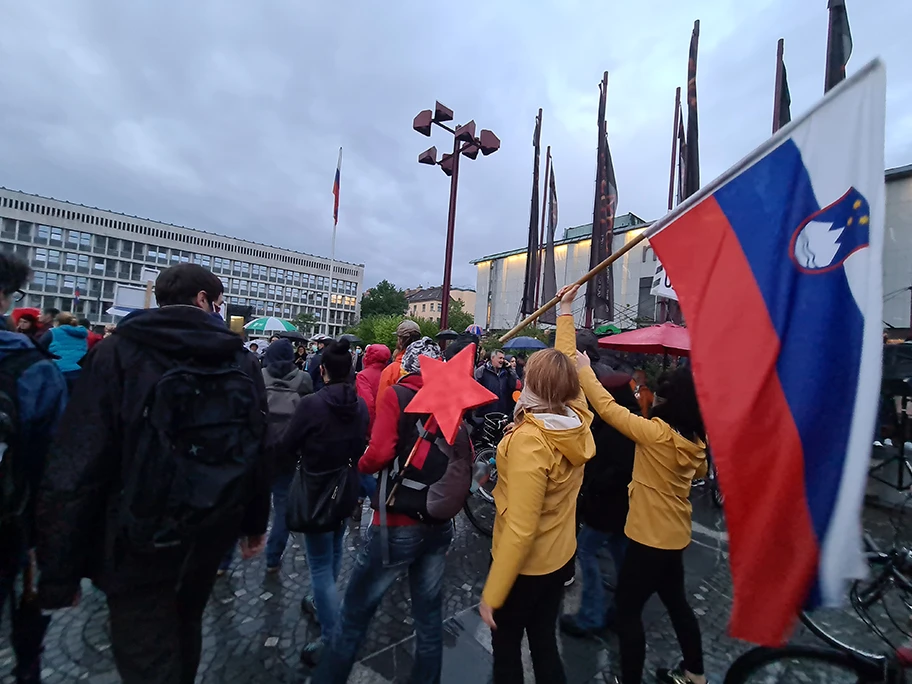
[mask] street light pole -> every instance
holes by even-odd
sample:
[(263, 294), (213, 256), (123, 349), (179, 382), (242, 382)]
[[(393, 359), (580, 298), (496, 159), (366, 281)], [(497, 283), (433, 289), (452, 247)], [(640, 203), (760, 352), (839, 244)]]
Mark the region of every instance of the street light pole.
[(451, 177), (447, 227), (445, 259), (441, 299), (440, 326), (442, 330), (448, 328), (452, 266), (455, 232), (455, 222), (460, 155), (475, 159), (480, 151), (485, 157), (498, 150), (501, 142), (492, 131), (485, 129), (481, 131), (480, 138), (475, 138), (475, 122), (471, 121), (454, 129), (444, 123), (453, 120), (453, 111), (437, 102), (434, 111), (424, 110), (417, 115), (413, 122), (413, 129), (429, 138), (432, 124), (442, 128), (454, 136), (453, 154), (444, 154), (438, 162), (436, 147), (432, 147), (419, 155), (418, 160), (420, 164), (439, 165), (446, 175)]
[(453, 165), (451, 178), (447, 228), (446, 246), (444, 272), (441, 297), (440, 330), (448, 330), (448, 319), (450, 299), (452, 262), (454, 246), (454, 236), (459, 167), (460, 147), (460, 140), (454, 137)]

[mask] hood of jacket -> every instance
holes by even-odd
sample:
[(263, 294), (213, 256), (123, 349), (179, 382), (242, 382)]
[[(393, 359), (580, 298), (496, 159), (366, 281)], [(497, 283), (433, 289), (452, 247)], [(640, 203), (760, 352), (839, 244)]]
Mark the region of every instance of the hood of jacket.
[(275, 373), (273, 366), (267, 366), (263, 371), (264, 383), (268, 386), (271, 381), (279, 381), (287, 383), (292, 383), (297, 378), (304, 375), (304, 372), (292, 365), (291, 370), (288, 372), (280, 375)]
[(420, 374), (412, 373), (413, 374), (408, 374), (401, 377), (396, 384), (401, 385), (409, 389), (417, 392), (419, 390), (423, 387), (423, 378)]
[[(677, 464), (684, 469), (695, 468), (701, 465), (705, 458), (705, 453), (706, 447), (705, 443), (698, 439), (697, 442), (693, 442), (679, 434), (679, 433), (671, 429)], [(682, 491), (684, 496), (687, 496), (687, 492)], [(689, 492), (689, 483), (687, 483), (687, 488)]]
[(86, 339), (88, 336), (88, 330), (80, 326), (62, 325), (55, 329), (66, 335), (79, 339)]
[(327, 406), (329, 410), (343, 420), (355, 420), (358, 412), (358, 403), (359, 399), (354, 385), (347, 382), (339, 382), (326, 385), (316, 394)]
[(565, 414), (543, 413), (524, 413), (523, 422), (528, 421), (535, 425), (550, 447), (564, 456), (575, 466), (583, 465), (595, 455), (595, 444), (589, 428), (572, 408), (567, 407)]
[(136, 312), (126, 317), (115, 329), (115, 336), (126, 338), (143, 347), (148, 347), (174, 358), (228, 359), (243, 350), (243, 343), (240, 337), (225, 326), (215, 321), (208, 313), (196, 307), (187, 305), (175, 305)]
[(27, 336), (23, 334), (0, 329), (0, 354), (38, 349), (51, 358), (51, 355), (39, 347)]
[(391, 358), (391, 353), (388, 347), (382, 344), (372, 344), (367, 347), (364, 356), (363, 363), (364, 367), (375, 367), (373, 366), (385, 367), (389, 362)]

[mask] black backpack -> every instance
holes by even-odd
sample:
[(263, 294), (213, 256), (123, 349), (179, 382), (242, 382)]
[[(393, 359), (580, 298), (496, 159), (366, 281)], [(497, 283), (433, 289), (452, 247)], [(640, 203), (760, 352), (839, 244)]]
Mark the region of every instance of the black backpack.
[(127, 464), (122, 502), (123, 532), (128, 543), (137, 550), (152, 550), (177, 546), (195, 539), (240, 509), (246, 503), (251, 486), (251, 475), (259, 465), (266, 428), (266, 418), (259, 404), (254, 381), (241, 369), (245, 353), (236, 356), (233, 362), (212, 366), (196, 362), (173, 364), (159, 379), (149, 394), (138, 426), (135, 450)]
[[(387, 511), (403, 514), (429, 524), (446, 522), (456, 516), (464, 505), (472, 484), (473, 455), (468, 429), (464, 421), (460, 427), (454, 445), (449, 445), (437, 430), (429, 432), (424, 429), (428, 416), (404, 412), (416, 393), (400, 384), (392, 387), (396, 395), (400, 409), (399, 439), (395, 458), (391, 466), (381, 474), (378, 511), (384, 512), (383, 501)], [(404, 465), (419, 438), (427, 441), (427, 454), (420, 469), (414, 464)]]
[(22, 446), (20, 442), (21, 427), (19, 409), (18, 382), (25, 371), (35, 363), (48, 357), (36, 348), (22, 351), (9, 353), (0, 361), (0, 527), (16, 522), (24, 511), (29, 495), (26, 471), (19, 455)]

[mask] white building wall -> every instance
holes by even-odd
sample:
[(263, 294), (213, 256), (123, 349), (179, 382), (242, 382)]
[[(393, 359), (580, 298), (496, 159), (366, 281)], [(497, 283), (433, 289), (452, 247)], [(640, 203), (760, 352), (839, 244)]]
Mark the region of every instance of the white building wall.
[(910, 317), (912, 317), (912, 292), (909, 288), (912, 284), (912, 176), (888, 181), (886, 185), (885, 242), (883, 259), (884, 273), (883, 287), (884, 293), (884, 322), (889, 325), (902, 328), (910, 327)]

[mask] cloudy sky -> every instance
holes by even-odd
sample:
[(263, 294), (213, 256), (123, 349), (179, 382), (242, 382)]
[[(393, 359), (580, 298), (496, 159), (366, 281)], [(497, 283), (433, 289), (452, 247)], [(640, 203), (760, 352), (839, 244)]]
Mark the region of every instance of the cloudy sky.
[[(500, 135), (503, 149), (493, 156), (464, 162), (459, 191), (454, 283), (475, 286), (470, 258), (523, 245), (528, 220), (534, 115), (544, 108), (543, 143), (552, 145), (563, 227), (591, 221), (596, 139), (597, 85), (604, 70), (610, 71), (608, 127), (619, 187), (619, 210), (654, 219), (665, 209), (674, 88), (685, 85), (687, 53), (693, 19), (702, 20), (698, 78), (702, 172), (704, 182), (731, 165), (770, 134), (776, 39), (784, 37), (794, 115), (806, 109), (822, 94), (827, 19), (826, 0), (641, 0), (637, 3), (594, 0), (319, 2), (304, 0), (81, 0), (0, 0), (5, 29), (0, 32), (0, 186), (328, 256), (332, 237), (331, 186), (339, 146), (345, 148), (337, 259), (366, 264), (366, 285), (388, 278), (400, 286), (438, 285), (441, 280), (449, 180), (437, 169), (416, 164), (417, 155), (432, 143), (444, 151), (452, 140), (438, 129), (430, 142), (411, 130), (412, 117), (438, 99), (455, 111), (457, 122), (472, 119)], [(887, 167), (912, 163), (912, 3), (907, 0), (847, 0), (855, 47), (849, 73), (877, 55), (888, 64)]]

